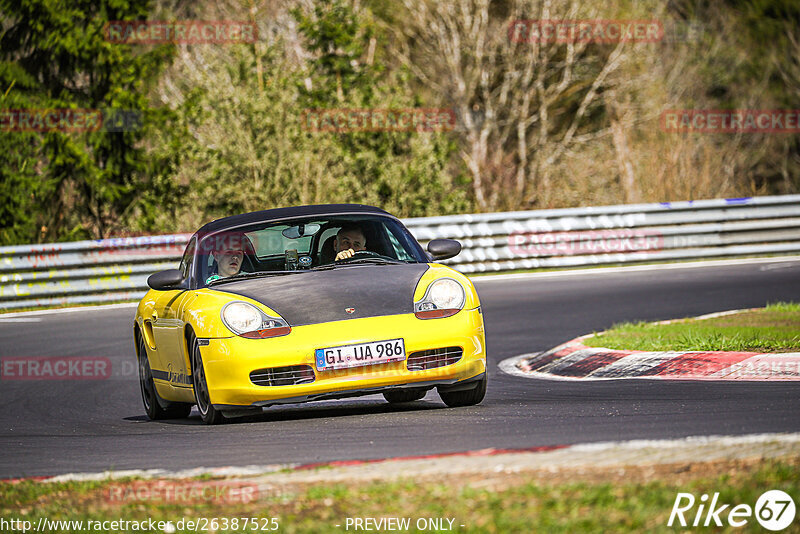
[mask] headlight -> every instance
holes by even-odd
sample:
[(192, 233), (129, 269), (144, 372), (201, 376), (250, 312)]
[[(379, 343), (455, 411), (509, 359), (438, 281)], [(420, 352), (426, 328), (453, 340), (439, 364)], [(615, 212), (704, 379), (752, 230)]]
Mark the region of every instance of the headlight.
[(287, 322), (282, 318), (269, 316), (251, 304), (245, 302), (237, 301), (226, 304), (223, 308), (221, 314), (222, 321), (232, 332), (243, 337), (256, 339), (287, 335), (291, 329)]
[(238, 334), (257, 330), (262, 323), (262, 315), (256, 307), (244, 302), (234, 302), (225, 306), (222, 312), (222, 318), (228, 328)]
[(454, 280), (449, 278), (443, 278), (434, 281), (429, 286), (423, 299), (415, 303), (414, 308), (416, 317), (423, 319), (447, 317), (455, 314), (463, 308), (465, 301), (465, 291), (461, 284)]

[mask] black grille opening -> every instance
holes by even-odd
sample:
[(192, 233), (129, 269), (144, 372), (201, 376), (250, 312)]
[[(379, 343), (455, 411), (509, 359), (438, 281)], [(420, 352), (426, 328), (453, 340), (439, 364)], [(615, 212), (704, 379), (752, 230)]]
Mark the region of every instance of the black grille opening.
[(462, 347), (447, 347), (445, 348), (431, 349), (412, 353), (408, 356), (407, 363), (407, 369), (410, 371), (418, 371), (436, 368), (454, 364), (460, 360), (463, 354)]
[(255, 370), (250, 373), (250, 379), (255, 385), (264, 386), (279, 386), (304, 384), (314, 382), (315, 378), (314, 372), (311, 366), (307, 365), (290, 366), (269, 368)]

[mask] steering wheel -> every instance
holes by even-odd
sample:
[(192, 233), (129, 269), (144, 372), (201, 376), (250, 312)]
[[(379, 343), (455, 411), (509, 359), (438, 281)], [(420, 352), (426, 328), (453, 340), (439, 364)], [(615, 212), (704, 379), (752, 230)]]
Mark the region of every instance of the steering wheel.
[(366, 250), (360, 251), (355, 251), (351, 257), (347, 258), (340, 259), (335, 261), (343, 262), (350, 261), (361, 258), (372, 257), (385, 257), (375, 252)]

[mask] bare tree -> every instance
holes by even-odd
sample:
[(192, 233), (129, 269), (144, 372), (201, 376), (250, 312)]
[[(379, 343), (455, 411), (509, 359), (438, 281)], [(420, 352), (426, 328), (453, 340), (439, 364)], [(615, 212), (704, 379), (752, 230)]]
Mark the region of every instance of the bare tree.
[[(596, 113), (603, 105), (602, 93), (614, 84), (613, 78), (626, 59), (628, 44), (597, 45), (587, 41), (530, 38), (525, 20), (583, 20), (600, 18), (601, 14), (592, 5), (574, 0), (510, 1), (506, 12), (498, 13), (490, 0), (463, 0), (456, 2), (439, 2), (428, 0), (404, 0), (406, 20), (400, 29), (403, 33), (400, 54), (404, 62), (420, 81), (441, 97), (442, 105), (453, 106), (460, 120), (458, 132), (462, 158), (471, 176), (475, 199), (482, 210), (550, 204), (554, 169), (564, 156), (581, 144), (609, 134), (605, 120), (597, 120)], [(619, 135), (620, 123), (618, 119), (614, 142), (623, 153), (627, 151), (623, 136)], [(632, 180), (631, 165), (621, 164), (627, 183)]]
[[(796, 20), (787, 22), (785, 26), (785, 32), (789, 46), (788, 54), (778, 56), (774, 59), (777, 69), (786, 85), (788, 94), (794, 97), (795, 101), (800, 100), (800, 24)], [(783, 180), (783, 188), (785, 193), (796, 191), (800, 186), (800, 178), (798, 174), (800, 170), (800, 142), (796, 136), (792, 137), (787, 136), (782, 141), (782, 151), (781, 166), (780, 170)]]

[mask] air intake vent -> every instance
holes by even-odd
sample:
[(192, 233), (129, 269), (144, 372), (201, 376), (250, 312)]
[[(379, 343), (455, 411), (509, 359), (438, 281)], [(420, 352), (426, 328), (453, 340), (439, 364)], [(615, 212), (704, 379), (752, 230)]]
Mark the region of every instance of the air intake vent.
[(250, 379), (255, 385), (264, 386), (280, 386), (304, 384), (314, 382), (315, 376), (313, 369), (307, 365), (292, 366), (268, 368), (255, 370), (250, 373)]
[(436, 368), (454, 364), (461, 359), (463, 352), (462, 347), (447, 347), (445, 348), (433, 349), (415, 352), (409, 355), (407, 361), (407, 367), (409, 371), (418, 371)]

